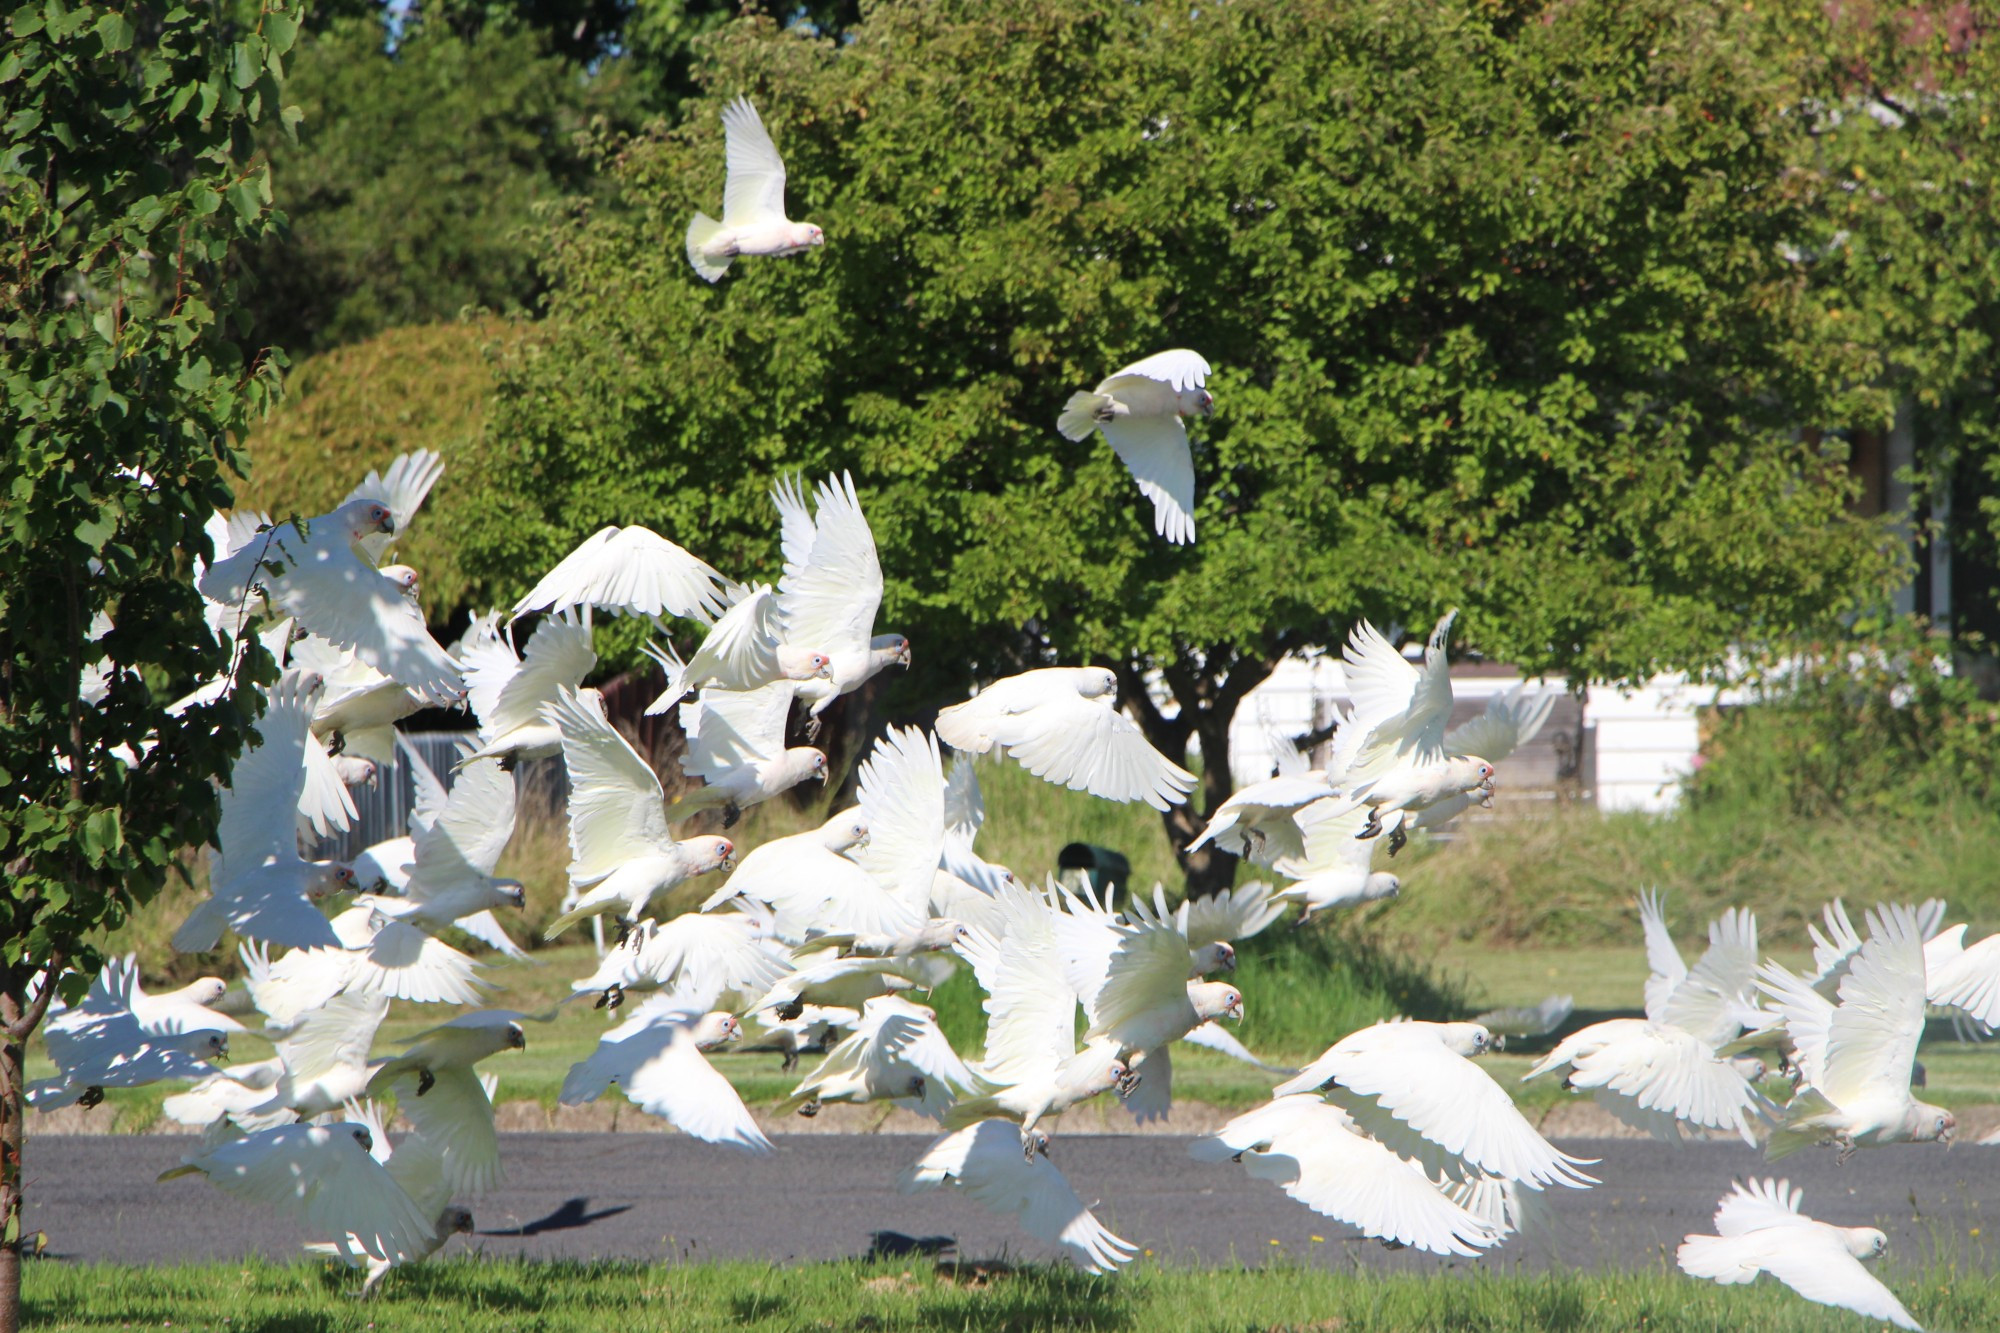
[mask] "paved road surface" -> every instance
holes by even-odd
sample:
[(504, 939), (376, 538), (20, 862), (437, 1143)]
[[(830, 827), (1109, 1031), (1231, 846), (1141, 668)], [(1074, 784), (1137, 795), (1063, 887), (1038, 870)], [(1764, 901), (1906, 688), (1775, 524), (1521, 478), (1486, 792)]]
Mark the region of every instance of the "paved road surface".
[[(965, 1258), (1040, 1258), (1052, 1252), (951, 1190), (903, 1198), (893, 1181), (929, 1140), (902, 1136), (780, 1136), (776, 1156), (760, 1159), (662, 1134), (521, 1134), (502, 1136), (508, 1183), (473, 1208), (481, 1233), (451, 1242), (450, 1254), (469, 1243), (491, 1255), (551, 1258), (820, 1260), (863, 1255), (879, 1230), (917, 1237), (952, 1236)], [(1880, 1226), (1890, 1235), (1892, 1263), (1919, 1266), (1934, 1255), (1989, 1269), (2000, 1267), (2000, 1149), (1928, 1145), (1866, 1151), (1837, 1167), (1829, 1150), (1801, 1153), (1771, 1168), (1742, 1145), (1662, 1145), (1645, 1140), (1565, 1142), (1567, 1151), (1604, 1160), (1594, 1172), (1610, 1183), (1588, 1191), (1550, 1190), (1548, 1223), (1476, 1265), (1533, 1271), (1554, 1265), (1591, 1269), (1656, 1267), (1687, 1231), (1704, 1229), (1734, 1176), (1771, 1171), (1805, 1187), (1807, 1211), (1831, 1223)], [(1200, 1166), (1186, 1156), (1186, 1139), (1163, 1136), (1069, 1136), (1056, 1140), (1056, 1161), (1109, 1227), (1168, 1260), (1193, 1264), (1258, 1263), (1277, 1251), (1316, 1266), (1415, 1269), (1467, 1266), (1363, 1241), (1235, 1168)], [(47, 1232), (50, 1255), (69, 1260), (138, 1263), (296, 1256), (304, 1233), (193, 1178), (154, 1183), (194, 1142), (179, 1136), (31, 1137), (27, 1150), (28, 1229)]]

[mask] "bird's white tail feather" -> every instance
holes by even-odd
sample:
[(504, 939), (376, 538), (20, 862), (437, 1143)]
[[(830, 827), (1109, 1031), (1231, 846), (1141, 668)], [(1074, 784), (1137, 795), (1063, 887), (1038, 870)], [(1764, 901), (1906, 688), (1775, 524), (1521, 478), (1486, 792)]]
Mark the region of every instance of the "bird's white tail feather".
[(1071, 441), (1081, 441), (1097, 428), (1096, 412), (1101, 404), (1109, 401), (1105, 395), (1087, 392), (1078, 392), (1071, 397), (1058, 420), (1058, 431)]
[(1716, 1236), (1689, 1235), (1678, 1249), (1676, 1257), (1680, 1268), (1690, 1276), (1713, 1280), (1725, 1285), (1739, 1284), (1753, 1280), (1759, 1270), (1744, 1266), (1738, 1253), (1738, 1246), (1731, 1240)]
[(666, 689), (644, 711), (649, 716), (664, 714), (687, 694), (686, 665), (672, 645), (649, 640), (643, 647), (645, 652), (661, 666), (666, 678)]
[(686, 250), (688, 259), (698, 274), (711, 283), (715, 283), (727, 272), (731, 262), (730, 257), (712, 258), (706, 254), (706, 246), (721, 229), (723, 224), (698, 211), (689, 225), (686, 235)]

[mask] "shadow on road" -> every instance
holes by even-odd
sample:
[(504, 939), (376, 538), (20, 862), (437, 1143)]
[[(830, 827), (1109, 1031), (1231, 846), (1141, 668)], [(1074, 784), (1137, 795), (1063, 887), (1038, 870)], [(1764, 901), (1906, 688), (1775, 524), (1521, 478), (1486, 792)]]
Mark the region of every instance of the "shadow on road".
[(630, 1210), (630, 1204), (589, 1212), (587, 1196), (568, 1199), (552, 1212), (543, 1217), (510, 1229), (477, 1231), (477, 1235), (491, 1237), (524, 1237), (559, 1231), (577, 1229)]

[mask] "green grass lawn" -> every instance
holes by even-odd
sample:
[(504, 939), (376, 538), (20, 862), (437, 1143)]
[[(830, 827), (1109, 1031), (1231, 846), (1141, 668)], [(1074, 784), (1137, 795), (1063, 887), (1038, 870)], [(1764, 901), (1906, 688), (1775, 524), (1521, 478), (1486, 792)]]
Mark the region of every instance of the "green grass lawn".
[[(1327, 1272), (1279, 1255), (1259, 1267), (1188, 1271), (1141, 1263), (1113, 1277), (1089, 1277), (1060, 1268), (938, 1267), (904, 1261), (777, 1265), (756, 1263), (668, 1264), (501, 1262), (456, 1257), (392, 1275), (377, 1298), (363, 1304), (345, 1295), (357, 1284), (345, 1271), (301, 1263), (139, 1268), (29, 1263), (24, 1281), (27, 1325), (44, 1330), (164, 1327), (338, 1333), (343, 1330), (587, 1330), (622, 1329), (859, 1330), (1123, 1330), (1249, 1333), (1390, 1333), (1624, 1330), (1787, 1333), (1873, 1329), (1870, 1320), (1813, 1305), (1770, 1283), (1727, 1289), (1668, 1273), (1513, 1276), (1479, 1270), (1449, 1277)], [(1963, 1330), (2000, 1328), (2000, 1278), (1942, 1268), (1924, 1274), (1878, 1270), (1926, 1327)]]

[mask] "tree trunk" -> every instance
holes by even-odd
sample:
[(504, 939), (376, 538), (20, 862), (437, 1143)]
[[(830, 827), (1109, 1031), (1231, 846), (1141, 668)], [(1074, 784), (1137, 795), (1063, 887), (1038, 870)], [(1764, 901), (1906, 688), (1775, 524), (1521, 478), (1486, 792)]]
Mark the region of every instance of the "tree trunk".
[(1229, 728), (1240, 701), (1275, 670), (1276, 659), (1233, 656), (1217, 648), (1201, 656), (1199, 665), (1191, 652), (1163, 670), (1162, 675), (1180, 709), (1172, 719), (1163, 715), (1146, 692), (1144, 664), (1130, 664), (1119, 670), (1120, 692), (1149, 743), (1166, 756), (1185, 765), (1191, 740), (1199, 738), (1204, 767), (1197, 791), (1202, 808), (1195, 809), (1193, 792), (1188, 803), (1171, 807), (1162, 814), (1163, 823), (1186, 874), (1186, 891), (1189, 896), (1206, 896), (1231, 886), (1238, 857), (1210, 846), (1190, 854), (1184, 849), (1198, 836), (1217, 807), (1234, 791), (1230, 767)]
[(16, 1333), (21, 1324), (22, 1192), (22, 1160), (24, 1113), (24, 1042), (12, 1036), (24, 1008), (11, 993), (0, 997), (0, 1060), (0, 1333)]

